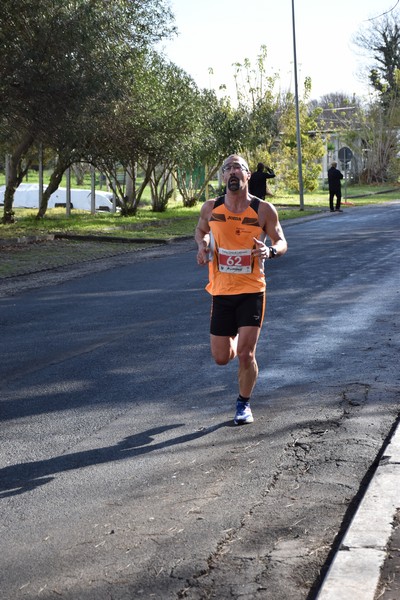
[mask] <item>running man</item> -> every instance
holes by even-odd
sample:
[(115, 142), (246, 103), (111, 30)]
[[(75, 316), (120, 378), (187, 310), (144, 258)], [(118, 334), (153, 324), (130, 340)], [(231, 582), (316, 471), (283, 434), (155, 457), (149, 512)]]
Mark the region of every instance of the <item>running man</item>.
[[(199, 265), (209, 265), (209, 282), (205, 289), (212, 295), (210, 335), (211, 353), (217, 365), (226, 365), (237, 356), (239, 363), (238, 380), (239, 390), (234, 421), (236, 425), (250, 423), (254, 421), (250, 405), (250, 400), (258, 375), (258, 366), (256, 360), (256, 348), (264, 316), (266, 297), (266, 287), (264, 271), (264, 260), (276, 258), (286, 253), (287, 245), (276, 210), (271, 204), (248, 194), (248, 183), (251, 175), (247, 162), (237, 154), (227, 157), (222, 166), (223, 180), (226, 186), (226, 194), (216, 199), (206, 201), (202, 206), (195, 237), (198, 246), (197, 261)], [(271, 242), (270, 246), (265, 243), (267, 235)]]

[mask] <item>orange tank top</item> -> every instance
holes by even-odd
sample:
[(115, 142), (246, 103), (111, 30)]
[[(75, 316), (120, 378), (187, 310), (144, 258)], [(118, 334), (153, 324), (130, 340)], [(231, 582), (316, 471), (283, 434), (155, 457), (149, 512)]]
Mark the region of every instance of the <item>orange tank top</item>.
[(264, 232), (258, 221), (258, 209), (260, 200), (256, 198), (252, 199), (248, 207), (241, 213), (234, 213), (229, 211), (224, 204), (225, 195), (216, 199), (209, 221), (210, 231), (210, 239), (209, 282), (205, 289), (212, 295), (233, 295), (245, 293), (255, 293), (264, 291), (266, 286), (264, 271), (264, 261), (254, 257), (250, 254), (256, 246), (253, 238), (260, 238)]

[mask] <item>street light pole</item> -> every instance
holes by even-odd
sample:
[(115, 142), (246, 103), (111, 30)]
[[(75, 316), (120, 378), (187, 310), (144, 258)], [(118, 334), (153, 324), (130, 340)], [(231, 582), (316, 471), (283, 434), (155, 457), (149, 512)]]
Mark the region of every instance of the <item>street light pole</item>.
[(298, 168), (299, 195), (300, 197), (300, 210), (304, 210), (303, 182), (302, 169), (302, 158), (301, 143), (300, 126), (299, 103), (298, 90), (297, 67), (296, 39), (295, 28), (295, 19), (294, 0), (292, 0), (292, 19), (293, 41), (294, 67), (295, 93), (296, 121), (296, 136), (297, 146)]

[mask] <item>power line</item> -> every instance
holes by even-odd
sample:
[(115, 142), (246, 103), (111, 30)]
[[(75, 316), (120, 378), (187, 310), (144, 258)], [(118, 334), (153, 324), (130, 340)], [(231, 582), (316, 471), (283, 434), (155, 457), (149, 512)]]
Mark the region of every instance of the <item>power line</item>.
[(368, 21), (372, 21), (388, 14), (394, 10), (397, 6), (399, 4), (400, 0), (397, 0), (396, 4), (390, 9), (387, 11), (377, 16), (373, 17), (369, 19), (366, 20)]

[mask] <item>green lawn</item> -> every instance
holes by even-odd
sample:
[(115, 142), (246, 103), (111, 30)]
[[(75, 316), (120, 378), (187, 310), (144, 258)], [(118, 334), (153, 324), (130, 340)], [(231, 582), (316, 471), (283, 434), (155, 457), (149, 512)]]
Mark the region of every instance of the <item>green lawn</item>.
[[(7, 225), (0, 225), (0, 238), (5, 238), (56, 233), (65, 233), (87, 235), (98, 235), (114, 237), (143, 238), (169, 238), (179, 236), (193, 235), (200, 211), (200, 204), (192, 208), (184, 208), (181, 202), (172, 202), (164, 213), (154, 213), (148, 204), (139, 208), (137, 215), (133, 217), (123, 217), (109, 213), (99, 213), (93, 216), (86, 212), (73, 210), (70, 217), (66, 217), (64, 208), (49, 209), (44, 219), (36, 221), (36, 209), (15, 209), (16, 223)], [(287, 219), (306, 216), (313, 213), (329, 209), (328, 194), (326, 190), (320, 190), (313, 193), (304, 194), (304, 211), (299, 210), (299, 195), (280, 194), (271, 199), (277, 208), (282, 221)], [(347, 193), (347, 199), (348, 205), (357, 206), (374, 203), (380, 203), (400, 198), (400, 188), (396, 191), (387, 191), (390, 186), (348, 186)]]

